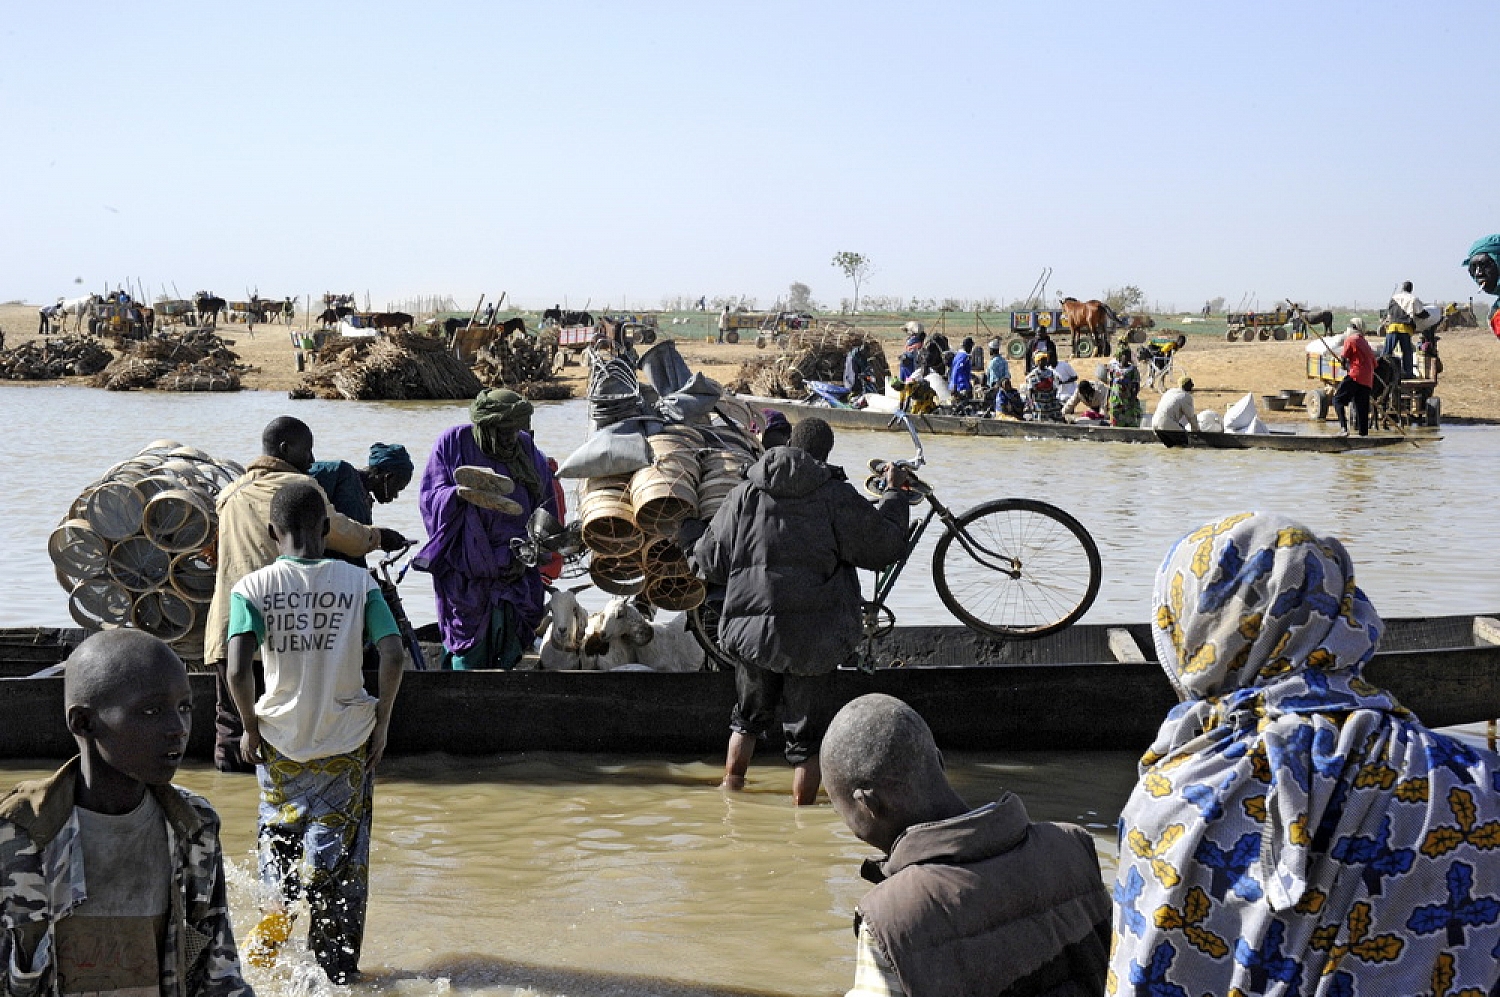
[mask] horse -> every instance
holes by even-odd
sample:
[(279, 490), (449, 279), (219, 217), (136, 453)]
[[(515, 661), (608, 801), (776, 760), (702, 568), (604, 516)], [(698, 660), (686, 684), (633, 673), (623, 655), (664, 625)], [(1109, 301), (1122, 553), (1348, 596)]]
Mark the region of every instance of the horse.
[(215, 296), (208, 292), (200, 291), (194, 297), (194, 306), (200, 326), (206, 324), (211, 328), (216, 326), (219, 314), (226, 310), (226, 303), (223, 298)]
[(1071, 331), (1073, 356), (1078, 356), (1078, 346), (1082, 335), (1087, 332), (1094, 341), (1096, 355), (1103, 355), (1108, 353), (1110, 329), (1125, 324), (1106, 303), (1096, 299), (1081, 302), (1074, 298), (1060, 296), (1063, 311)]
[(1327, 309), (1316, 312), (1308, 312), (1303, 305), (1298, 304), (1286, 299), (1291, 312), (1291, 324), (1294, 331), (1306, 336), (1310, 326), (1322, 325), (1324, 329), (1324, 335), (1330, 335), (1333, 322), (1332, 311)]
[(95, 305), (101, 303), (103, 299), (98, 294), (91, 294), (86, 296), (68, 299), (61, 299), (58, 304), (59, 312), (58, 328), (65, 329), (66, 319), (70, 314), (74, 320), (74, 332), (80, 332), (85, 318), (91, 317)]

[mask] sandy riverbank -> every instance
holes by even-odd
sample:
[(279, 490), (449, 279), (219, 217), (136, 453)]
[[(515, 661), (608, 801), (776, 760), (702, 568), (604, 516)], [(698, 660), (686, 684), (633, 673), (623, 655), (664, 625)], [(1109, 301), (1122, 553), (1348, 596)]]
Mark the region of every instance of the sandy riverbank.
[[(1160, 316), (1152, 335), (1186, 334), (1189, 341), (1176, 360), (1175, 374), (1192, 376), (1197, 385), (1198, 408), (1222, 410), (1246, 393), (1272, 396), (1284, 389), (1307, 389), (1315, 384), (1305, 376), (1305, 343), (1288, 340), (1250, 343), (1226, 342), (1223, 319), (1188, 325), (1176, 324), (1171, 316)], [(1437, 387), (1445, 419), (1490, 421), (1500, 417), (1494, 402), (1500, 395), (1500, 343), (1483, 327), (1443, 332), (1440, 350), (1446, 368)], [(243, 378), (246, 389), (285, 392), (297, 385), (296, 354), (286, 326), (223, 324), (219, 330), (250, 369)], [(677, 316), (680, 324), (672, 325), (670, 315), (661, 316), (663, 333), (675, 337), (689, 366), (723, 382), (734, 381), (741, 363), (764, 353), (748, 342), (732, 345), (714, 343), (714, 315), (694, 313)], [(0, 305), (0, 325), (9, 347), (36, 336), (36, 306)], [(1002, 330), (1003, 316), (987, 316), (977, 330), (973, 316), (949, 316), (946, 329), (955, 348), (965, 335), (973, 335), (981, 343)], [(860, 326), (879, 335), (891, 360), (902, 349), (904, 316), (861, 316)], [(584, 369), (575, 363), (564, 370), (580, 396), (583, 390)], [(1301, 411), (1271, 413), (1261, 408), (1267, 421), (1298, 421), (1306, 418)], [(1082, 377), (1092, 377), (1096, 360), (1074, 362)], [(1144, 388), (1143, 400), (1149, 412), (1158, 395)], [(929, 329), (937, 324), (924, 316)], [(1339, 314), (1337, 330), (1346, 318)]]

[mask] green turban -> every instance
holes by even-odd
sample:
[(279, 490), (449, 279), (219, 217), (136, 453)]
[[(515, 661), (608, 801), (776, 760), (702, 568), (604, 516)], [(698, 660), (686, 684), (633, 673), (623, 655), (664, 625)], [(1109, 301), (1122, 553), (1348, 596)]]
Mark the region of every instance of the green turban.
[(475, 440), (486, 455), (505, 464), (511, 478), (527, 487), (534, 503), (540, 500), (541, 481), (530, 454), (521, 448), (517, 435), (518, 430), (529, 430), (534, 409), (532, 403), (517, 393), (508, 389), (498, 388), (480, 392), (470, 404), (470, 414)]

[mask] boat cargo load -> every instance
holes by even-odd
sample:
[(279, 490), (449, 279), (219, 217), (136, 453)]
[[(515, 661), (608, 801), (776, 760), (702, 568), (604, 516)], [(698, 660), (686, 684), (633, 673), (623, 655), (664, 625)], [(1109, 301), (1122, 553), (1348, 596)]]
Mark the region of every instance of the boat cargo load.
[(216, 459), (196, 448), (163, 439), (149, 444), (136, 455), (113, 466), (80, 492), (49, 539), (47, 548), (59, 582), (68, 593), (68, 612), (79, 626), (89, 631), (126, 627), (138, 628), (168, 642), (185, 662), (202, 662), (203, 630), (215, 583), (214, 549), (217, 536), (216, 500), (220, 490), (245, 472), (236, 462)]

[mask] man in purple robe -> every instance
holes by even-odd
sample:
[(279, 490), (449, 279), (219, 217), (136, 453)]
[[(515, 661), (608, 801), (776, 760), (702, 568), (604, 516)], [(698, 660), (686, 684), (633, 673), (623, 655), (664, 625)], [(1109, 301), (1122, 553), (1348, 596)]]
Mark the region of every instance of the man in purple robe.
[(529, 429), (534, 406), (518, 394), (503, 388), (481, 392), (470, 405), (471, 423), (444, 430), (434, 444), (421, 481), (419, 507), (429, 540), (414, 560), (414, 566), (432, 575), (438, 621), (446, 651), (445, 663), (454, 669), (513, 668), (533, 641), (546, 604), (541, 574), (513, 557), (510, 540), (523, 536), (532, 510), (543, 505), (556, 514), (553, 477), (545, 455), (533, 443)]

